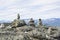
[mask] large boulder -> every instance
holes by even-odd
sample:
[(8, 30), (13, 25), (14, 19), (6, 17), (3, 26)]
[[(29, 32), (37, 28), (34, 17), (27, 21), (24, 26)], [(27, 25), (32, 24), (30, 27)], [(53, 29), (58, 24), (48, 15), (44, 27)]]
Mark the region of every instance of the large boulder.
[(12, 27), (20, 27), (26, 25), (25, 21), (24, 20), (20, 20), (16, 19), (12, 22)]

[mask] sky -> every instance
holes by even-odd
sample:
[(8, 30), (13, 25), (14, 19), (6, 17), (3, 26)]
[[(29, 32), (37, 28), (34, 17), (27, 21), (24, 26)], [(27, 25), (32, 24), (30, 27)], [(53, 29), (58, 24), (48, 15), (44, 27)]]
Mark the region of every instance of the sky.
[(12, 20), (17, 18), (17, 14), (19, 13), (21, 17), (21, 19), (27, 19), (31, 18), (36, 19), (42, 18), (43, 19), (56, 18), (60, 18), (60, 0), (0, 0), (0, 20)]

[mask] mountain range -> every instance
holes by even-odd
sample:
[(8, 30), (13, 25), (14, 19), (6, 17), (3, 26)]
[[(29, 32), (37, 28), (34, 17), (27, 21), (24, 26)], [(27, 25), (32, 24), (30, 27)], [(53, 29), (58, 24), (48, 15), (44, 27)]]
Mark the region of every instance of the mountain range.
[[(48, 19), (42, 19), (43, 24), (49, 26), (60, 26), (60, 18), (52, 18)], [(9, 20), (0, 20), (0, 23), (11, 23), (13, 21)], [(27, 24), (28, 24), (29, 19), (24, 19)], [(36, 19), (35, 22), (36, 25), (38, 23), (38, 19)]]
[(42, 21), (43, 23), (44, 24), (50, 26), (60, 26), (60, 18), (49, 18), (51, 19), (46, 19)]

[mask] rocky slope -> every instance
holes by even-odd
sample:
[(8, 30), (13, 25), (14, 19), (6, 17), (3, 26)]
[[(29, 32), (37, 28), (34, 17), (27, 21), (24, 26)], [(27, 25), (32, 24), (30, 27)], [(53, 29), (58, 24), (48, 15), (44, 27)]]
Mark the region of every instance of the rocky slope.
[[(51, 28), (51, 29), (49, 29), (50, 27), (42, 27), (41, 25), (40, 27), (37, 26), (37, 27), (32, 27), (32, 26), (22, 26), (22, 27), (17, 27), (17, 28), (4, 28), (4, 29), (0, 29), (0, 40), (60, 40), (60, 30), (57, 29), (57, 28)], [(50, 31), (50, 30), (52, 30)], [(50, 33), (49, 33), (50, 32)]]
[(20, 18), (19, 13), (17, 18), (18, 19), (16, 19), (8, 26), (4, 26), (4, 24), (1, 24), (0, 27), (0, 40), (60, 40), (60, 28), (54, 27), (47, 27), (43, 25), (41, 19), (39, 19), (38, 25), (35, 25), (35, 23), (33, 19), (31, 18), (28, 23), (28, 25), (26, 24), (24, 20), (20, 20)]

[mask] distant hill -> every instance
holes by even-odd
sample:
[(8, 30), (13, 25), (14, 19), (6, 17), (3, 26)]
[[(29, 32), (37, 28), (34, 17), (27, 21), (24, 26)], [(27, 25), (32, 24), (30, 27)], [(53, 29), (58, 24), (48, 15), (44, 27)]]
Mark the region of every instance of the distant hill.
[(9, 20), (0, 20), (0, 23), (11, 23), (11, 21)]
[(60, 26), (60, 18), (53, 18), (49, 19), (43, 20), (43, 24), (45, 24), (49, 26)]
[[(42, 19), (43, 24), (49, 26), (60, 26), (60, 18), (52, 18), (48, 19)], [(9, 20), (0, 20), (0, 23), (11, 23), (11, 21)], [(29, 20), (30, 19), (22, 19), (25, 20), (25, 21), (28, 25)], [(35, 22), (36, 25), (38, 23), (38, 19), (36, 19)]]
[[(60, 18), (52, 18), (48, 19), (42, 19), (43, 24), (49, 26), (60, 26)], [(36, 25), (38, 23), (38, 19), (36, 19), (35, 22)], [(25, 20), (27, 23), (28, 24), (29, 19), (25, 19)]]

